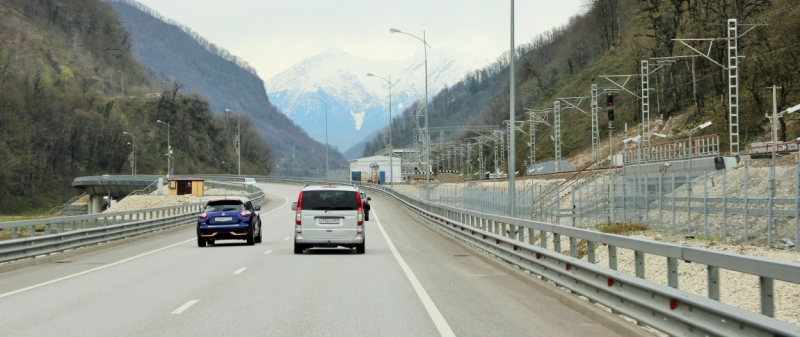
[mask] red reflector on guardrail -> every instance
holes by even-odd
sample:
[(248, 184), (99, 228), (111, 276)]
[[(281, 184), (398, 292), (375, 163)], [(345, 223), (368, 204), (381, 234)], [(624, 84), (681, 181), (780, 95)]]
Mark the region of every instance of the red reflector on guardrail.
[(613, 286), (614, 282), (614, 280), (610, 278), (608, 278), (607, 283), (609, 287)]
[(537, 260), (541, 258), (541, 254), (540, 253), (536, 253), (536, 258)]
[(565, 267), (568, 272), (571, 268), (571, 266), (568, 262)]
[(677, 300), (673, 299), (670, 299), (669, 302), (669, 306), (671, 310), (673, 310), (677, 308), (678, 304)]

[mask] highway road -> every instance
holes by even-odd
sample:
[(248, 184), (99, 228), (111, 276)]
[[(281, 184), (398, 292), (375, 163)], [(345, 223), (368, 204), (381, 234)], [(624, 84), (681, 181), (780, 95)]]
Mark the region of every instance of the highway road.
[(261, 184), (270, 200), (261, 212), (264, 229), (264, 242), (251, 247), (233, 240), (204, 248), (197, 248), (193, 225), (122, 245), (27, 268), (0, 274), (0, 336), (326, 336), (330, 335), (409, 336), (617, 336), (613, 332), (533, 288), (505, 270), (476, 257), (473, 253), (431, 229), (380, 196), (371, 195), (373, 211), (366, 225), (366, 255), (358, 255), (346, 249), (314, 249), (302, 255), (293, 254), (293, 212), (290, 207), (301, 187), (292, 185)]

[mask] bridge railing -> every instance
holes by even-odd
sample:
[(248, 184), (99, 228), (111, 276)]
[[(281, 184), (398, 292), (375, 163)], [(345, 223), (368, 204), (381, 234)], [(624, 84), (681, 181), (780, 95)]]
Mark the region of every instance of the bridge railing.
[[(778, 261), (603, 233), (542, 222), (489, 214), (427, 202), (398, 192), (384, 186), (358, 183), (363, 189), (384, 194), (437, 228), (519, 267), (604, 306), (619, 314), (634, 318), (639, 324), (650, 326), (669, 335), (692, 336), (720, 335), (725, 336), (800, 336), (800, 327), (774, 318), (774, 280), (800, 284), (800, 265)], [(720, 302), (720, 270), (730, 270), (759, 277), (761, 314)], [(680, 274), (678, 268), (678, 260), (705, 265), (708, 280), (706, 297), (679, 290)], [(645, 280), (645, 254), (659, 256), (667, 261), (666, 285)], [(635, 258), (635, 277), (618, 271), (617, 248), (633, 250)], [(609, 269), (596, 264), (596, 247), (601, 244), (607, 246)], [(323, 182), (304, 179), (281, 178), (270, 181), (287, 183)], [(580, 241), (585, 242), (586, 257), (579, 258)], [(568, 244), (568, 254), (562, 254), (562, 236)]]

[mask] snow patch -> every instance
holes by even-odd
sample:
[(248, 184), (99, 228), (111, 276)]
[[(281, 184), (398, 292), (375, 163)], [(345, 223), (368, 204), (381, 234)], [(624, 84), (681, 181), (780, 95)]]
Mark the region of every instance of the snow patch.
[(361, 130), (361, 127), (363, 123), (366, 112), (363, 111), (359, 113), (355, 113), (351, 110), (350, 114), (353, 118), (355, 122), (355, 126), (356, 130)]

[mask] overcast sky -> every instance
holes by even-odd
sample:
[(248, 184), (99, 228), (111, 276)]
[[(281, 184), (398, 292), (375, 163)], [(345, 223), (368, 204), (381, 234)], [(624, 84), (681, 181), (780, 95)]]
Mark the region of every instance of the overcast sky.
[[(510, 1), (495, 0), (227, 0), (138, 0), (163, 15), (187, 26), (207, 39), (249, 62), (265, 80), (306, 58), (333, 47), (358, 56), (381, 60), (404, 59), (423, 49), (422, 44), (409, 36), (389, 33), (389, 28), (395, 28), (422, 37), (423, 29), (432, 48), (447, 47), (483, 57), (492, 61), (509, 49)], [(587, 0), (517, 0), (515, 4), (515, 41), (517, 45), (528, 41), (536, 35), (553, 27), (562, 25), (572, 16), (582, 11)]]

